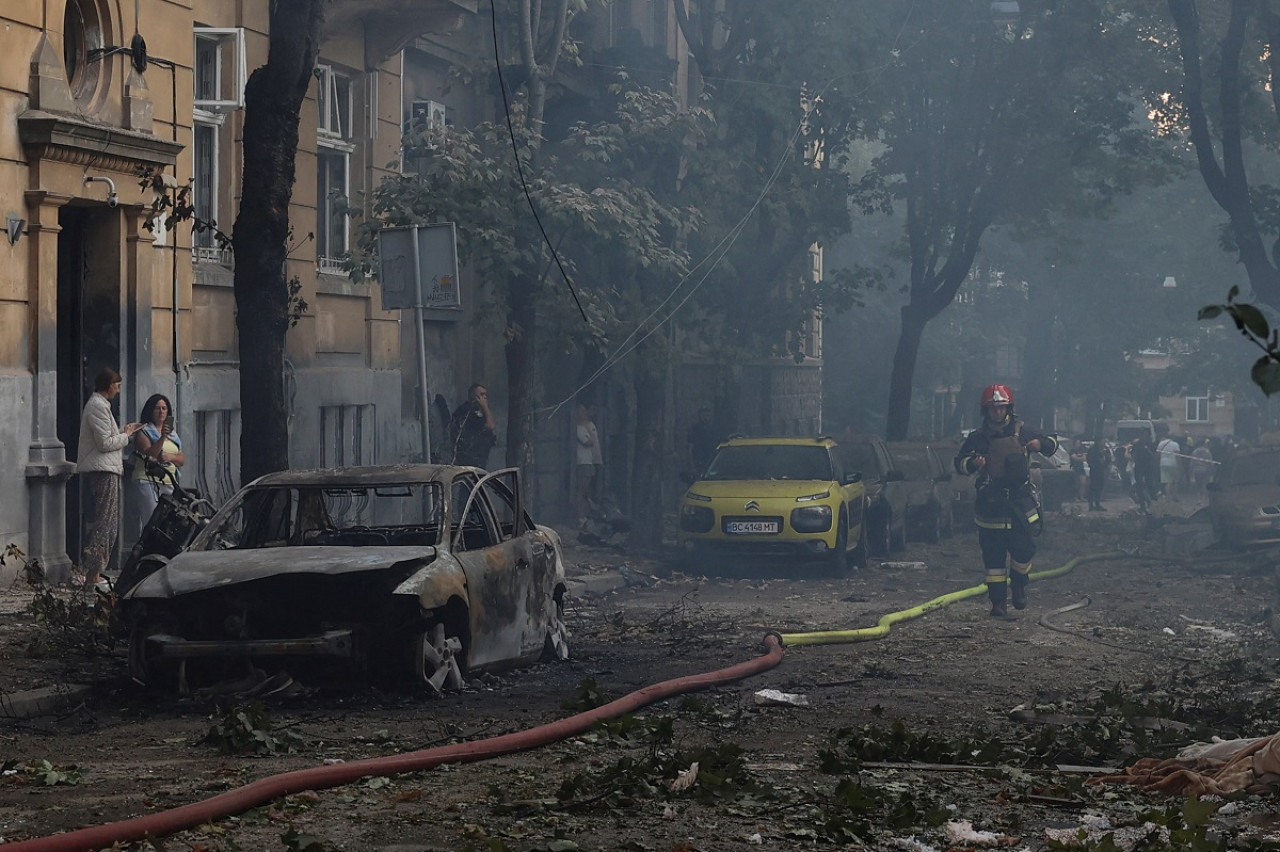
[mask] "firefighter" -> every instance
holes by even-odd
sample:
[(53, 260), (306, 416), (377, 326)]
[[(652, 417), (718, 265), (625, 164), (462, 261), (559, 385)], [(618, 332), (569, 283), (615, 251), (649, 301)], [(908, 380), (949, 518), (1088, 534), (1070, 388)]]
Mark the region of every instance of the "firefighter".
[(1052, 456), (1058, 447), (1057, 439), (1027, 426), (1014, 415), (1012, 391), (1004, 384), (993, 384), (984, 389), (981, 398), (982, 425), (969, 434), (954, 460), (955, 469), (963, 475), (977, 474), (974, 511), (993, 617), (1007, 617), (1006, 597), (1011, 585), (1013, 607), (1020, 610), (1027, 606), (1027, 585), (1036, 548), (1034, 540), (1042, 524), (1037, 497), (1029, 475), (1029, 452)]

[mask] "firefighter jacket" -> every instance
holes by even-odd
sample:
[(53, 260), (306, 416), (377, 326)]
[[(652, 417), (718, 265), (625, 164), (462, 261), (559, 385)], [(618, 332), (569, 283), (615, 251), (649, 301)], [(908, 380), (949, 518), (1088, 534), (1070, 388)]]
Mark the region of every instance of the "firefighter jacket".
[[(1047, 457), (1052, 456), (1059, 445), (1054, 437), (1028, 427), (1020, 420), (1010, 416), (1003, 424), (993, 425), (988, 421), (969, 434), (954, 460), (955, 469), (965, 475), (977, 474), (974, 513), (976, 526), (989, 529), (1010, 529), (1020, 527), (1033, 534), (1038, 533), (1041, 522), (1038, 498), (1030, 480), (1028, 443), (1034, 440), (1040, 441), (1038, 452)], [(985, 457), (985, 465), (978, 465), (978, 457)]]

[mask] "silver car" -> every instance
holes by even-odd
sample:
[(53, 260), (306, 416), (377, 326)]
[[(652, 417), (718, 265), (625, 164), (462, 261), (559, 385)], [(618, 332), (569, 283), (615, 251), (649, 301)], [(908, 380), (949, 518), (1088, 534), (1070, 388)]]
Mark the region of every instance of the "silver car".
[(280, 472), (264, 476), (245, 487), (223, 506), (183, 553), (149, 562), (148, 573), (124, 593), (117, 612), (130, 637), (129, 661), (132, 678), (144, 684), (175, 674), (181, 691), (196, 682), (231, 678), (253, 666), (265, 670), (345, 661), (364, 671), (403, 676), (437, 690), (460, 687), (467, 670), (500, 667), (568, 655), (567, 632), (562, 618), (565, 582), (560, 540), (554, 530), (534, 524), (524, 508), (516, 468), (489, 473), (473, 468), (441, 465), (402, 465)]

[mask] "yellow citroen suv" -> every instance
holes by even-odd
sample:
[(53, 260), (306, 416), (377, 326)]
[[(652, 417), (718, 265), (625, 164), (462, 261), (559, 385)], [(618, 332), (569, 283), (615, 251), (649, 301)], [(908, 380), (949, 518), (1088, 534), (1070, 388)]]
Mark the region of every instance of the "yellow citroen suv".
[(864, 568), (867, 554), (865, 529), (866, 491), (859, 472), (843, 471), (833, 438), (823, 437), (734, 437), (720, 444), (703, 474), (683, 495), (679, 515), (679, 545), (687, 557), (705, 554), (752, 556), (777, 556), (824, 561), (837, 570), (847, 569), (851, 563)]

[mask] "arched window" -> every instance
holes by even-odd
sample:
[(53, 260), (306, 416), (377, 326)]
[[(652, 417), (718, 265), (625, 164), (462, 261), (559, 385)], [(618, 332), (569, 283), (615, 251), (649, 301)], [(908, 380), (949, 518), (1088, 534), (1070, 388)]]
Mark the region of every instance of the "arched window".
[(96, 106), (101, 92), (105, 60), (99, 53), (105, 44), (104, 27), (105, 19), (99, 6), (99, 0), (66, 0), (63, 21), (63, 56), (68, 83), (74, 99), (81, 108), (89, 110)]

